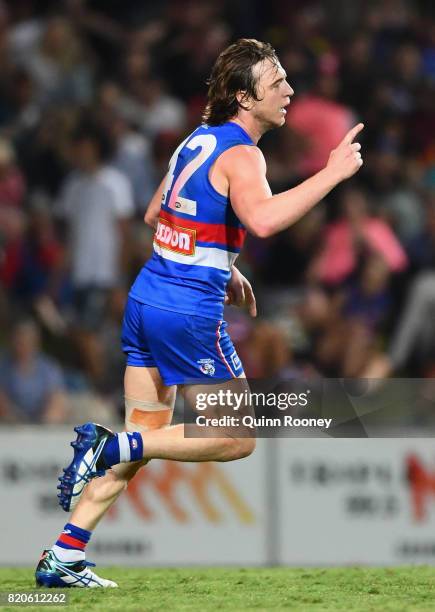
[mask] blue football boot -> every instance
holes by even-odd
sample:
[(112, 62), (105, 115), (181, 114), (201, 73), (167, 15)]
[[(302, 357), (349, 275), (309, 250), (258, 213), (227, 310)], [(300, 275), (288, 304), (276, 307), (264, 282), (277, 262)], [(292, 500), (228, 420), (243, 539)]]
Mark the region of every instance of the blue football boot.
[(107, 440), (115, 435), (112, 431), (100, 425), (93, 423), (88, 423), (74, 428), (78, 435), (75, 441), (71, 442), (71, 445), (74, 449), (74, 456), (72, 461), (68, 467), (63, 469), (64, 474), (59, 477), (60, 484), (56, 487), (61, 491), (58, 495), (59, 503), (64, 510), (68, 512), (74, 509), (78, 502), (87, 484), (95, 477), (103, 476), (109, 467), (104, 461), (103, 450)]

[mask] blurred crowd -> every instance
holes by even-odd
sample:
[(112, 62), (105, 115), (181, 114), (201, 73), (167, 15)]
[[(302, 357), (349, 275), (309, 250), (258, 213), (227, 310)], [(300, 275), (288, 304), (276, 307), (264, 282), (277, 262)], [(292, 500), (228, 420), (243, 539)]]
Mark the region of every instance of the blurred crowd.
[(201, 121), (210, 70), (219, 52), (239, 36), (254, 37), (273, 43), (295, 91), (284, 128), (269, 133), (259, 142), (267, 159), (269, 181), (274, 192), (290, 188), (325, 165), (329, 154), (352, 125), (362, 120), (366, 127), (360, 138), (365, 165), (355, 178), (335, 190), (320, 205), (289, 230), (267, 240), (250, 238), (237, 265), (253, 283), (259, 303), (260, 318), (254, 320), (241, 310), (230, 307), (226, 314), (231, 334), (249, 377), (288, 377), (435, 376), (435, 18), (431, 1), (381, 0), (365, 1), (213, 0), (0, 0), (0, 421), (11, 423), (56, 423), (94, 419), (113, 421), (122, 415), (124, 357), (120, 348), (120, 328), (128, 287), (152, 249), (152, 232), (142, 221), (150, 197), (166, 171), (169, 158), (179, 142)]

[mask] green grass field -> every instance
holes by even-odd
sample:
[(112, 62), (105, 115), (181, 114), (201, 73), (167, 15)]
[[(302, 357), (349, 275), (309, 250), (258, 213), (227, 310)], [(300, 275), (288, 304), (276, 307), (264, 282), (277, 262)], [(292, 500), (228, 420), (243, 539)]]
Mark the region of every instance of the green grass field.
[[(363, 568), (307, 569), (278, 568), (269, 569), (128, 569), (115, 567), (100, 569), (98, 573), (119, 583), (120, 589), (72, 589), (67, 591), (71, 601), (68, 606), (50, 607), (55, 610), (145, 612), (163, 610), (167, 612), (190, 611), (245, 611), (294, 610), (303, 612), (334, 611), (340, 610), (370, 612), (435, 611), (435, 568), (424, 566), (387, 569)], [(29, 569), (0, 569), (0, 591), (18, 591), (34, 588), (33, 571)], [(26, 611), (50, 608), (39, 606), (25, 606)], [(2, 610), (17, 610), (18, 606), (4, 606)]]

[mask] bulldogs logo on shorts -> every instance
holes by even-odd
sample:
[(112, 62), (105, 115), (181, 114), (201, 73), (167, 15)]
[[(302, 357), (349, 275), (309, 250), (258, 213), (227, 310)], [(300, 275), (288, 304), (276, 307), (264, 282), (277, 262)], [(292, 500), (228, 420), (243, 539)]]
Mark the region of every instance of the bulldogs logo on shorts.
[(214, 376), (215, 370), (214, 360), (210, 358), (204, 358), (206, 359), (201, 359), (196, 362), (199, 364), (199, 368), (202, 373), (210, 376)]

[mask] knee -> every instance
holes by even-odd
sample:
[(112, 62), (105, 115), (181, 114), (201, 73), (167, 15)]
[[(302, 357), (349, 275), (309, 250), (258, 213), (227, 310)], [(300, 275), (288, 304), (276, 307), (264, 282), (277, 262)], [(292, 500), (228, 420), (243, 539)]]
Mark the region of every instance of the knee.
[(243, 458), (248, 456), (252, 454), (254, 451), (256, 447), (256, 442), (255, 438), (242, 438), (244, 439), (239, 439), (239, 457), (237, 458)]
[(228, 438), (225, 442), (225, 451), (223, 461), (231, 461), (240, 459), (248, 456), (252, 454), (256, 447), (256, 442), (255, 438)]

